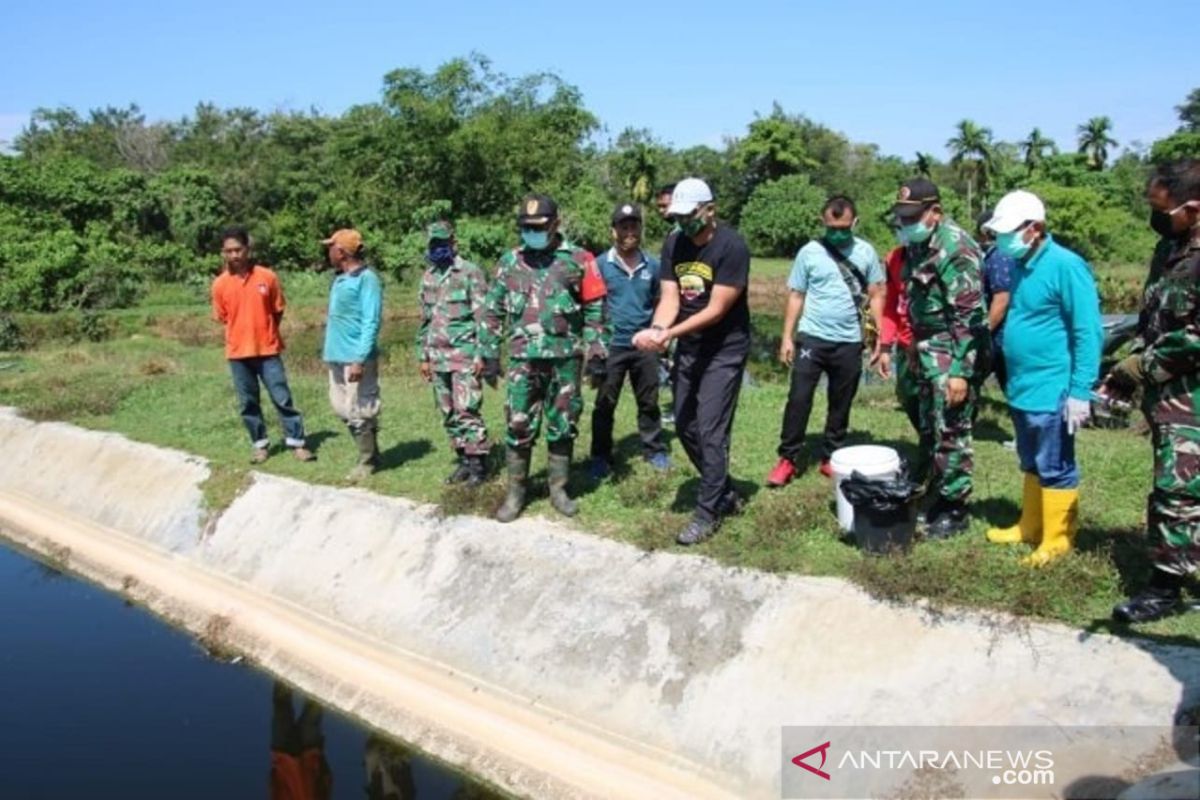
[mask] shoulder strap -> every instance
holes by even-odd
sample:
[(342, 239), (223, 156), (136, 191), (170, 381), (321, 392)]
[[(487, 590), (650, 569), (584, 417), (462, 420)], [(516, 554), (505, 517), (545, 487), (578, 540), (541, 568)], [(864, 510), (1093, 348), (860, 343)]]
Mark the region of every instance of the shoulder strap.
[[(867, 279), (860, 269), (843, 253), (823, 239), (818, 239), (819, 242), (833, 259), (838, 266), (851, 291), (852, 296), (859, 298), (867, 291)], [(850, 281), (853, 276), (854, 282)]]

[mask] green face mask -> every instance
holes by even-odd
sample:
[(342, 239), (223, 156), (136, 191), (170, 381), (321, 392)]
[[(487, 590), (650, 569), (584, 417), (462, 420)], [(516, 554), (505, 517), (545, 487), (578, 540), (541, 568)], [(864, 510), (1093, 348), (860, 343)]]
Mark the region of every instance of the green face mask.
[(843, 248), (852, 243), (854, 239), (854, 235), (852, 229), (848, 228), (840, 228), (826, 227), (824, 235), (824, 239), (830, 244), (838, 248)]
[(902, 226), (899, 230), (899, 235), (905, 242), (916, 244), (922, 243), (929, 239), (932, 233), (933, 227), (927, 225), (921, 220), (911, 224)]
[(698, 234), (705, 228), (707, 223), (703, 216), (698, 214), (687, 218), (676, 218), (676, 223), (683, 234), (687, 235), (689, 238), (694, 237)]

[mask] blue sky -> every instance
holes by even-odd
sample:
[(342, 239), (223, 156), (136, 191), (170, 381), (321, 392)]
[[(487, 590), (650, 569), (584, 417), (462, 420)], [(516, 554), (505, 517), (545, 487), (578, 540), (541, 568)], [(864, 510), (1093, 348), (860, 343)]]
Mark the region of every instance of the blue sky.
[(401, 65), (430, 69), (454, 57), (478, 50), (510, 76), (549, 70), (578, 87), (612, 138), (626, 126), (645, 127), (675, 146), (719, 144), (724, 136), (742, 134), (755, 112), (768, 113), (773, 102), (907, 159), (918, 149), (944, 157), (944, 143), (964, 116), (989, 126), (1000, 139), (1019, 140), (1035, 125), (1064, 146), (1074, 146), (1076, 125), (1093, 115), (1109, 115), (1119, 144), (1157, 139), (1176, 128), (1175, 106), (1200, 82), (1200, 73), (1184, 68), (1187, 33), (1169, 27), (1165, 10), (1116, 0), (988, 3), (776, 2), (575, 3), (528, 0), (522, 3), (354, 2), (343, 3), (134, 0), (111, 2), (41, 0), (11, 4), (0, 16), (6, 46), (0, 54), (0, 140), (15, 136), (36, 106), (70, 105), (80, 109), (137, 102), (151, 119), (179, 119), (201, 100), (270, 110), (318, 108), (331, 114), (378, 98), (382, 74)]

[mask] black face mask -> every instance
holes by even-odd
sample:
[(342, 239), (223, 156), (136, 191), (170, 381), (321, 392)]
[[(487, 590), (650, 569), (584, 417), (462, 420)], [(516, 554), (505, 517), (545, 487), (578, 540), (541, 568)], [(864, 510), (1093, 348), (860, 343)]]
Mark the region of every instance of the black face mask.
[(1172, 239), (1178, 239), (1183, 235), (1173, 230), (1171, 215), (1165, 212), (1158, 210), (1152, 210), (1150, 214), (1149, 223), (1153, 231), (1163, 238)]

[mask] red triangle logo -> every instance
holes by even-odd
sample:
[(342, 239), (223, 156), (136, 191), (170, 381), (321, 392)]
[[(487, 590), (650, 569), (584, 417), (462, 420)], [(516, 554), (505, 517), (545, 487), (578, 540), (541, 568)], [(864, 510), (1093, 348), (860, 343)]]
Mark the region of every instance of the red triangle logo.
[[(827, 752), (831, 744), (830, 740), (792, 758), (792, 763), (822, 778), (827, 781), (831, 780), (831, 776), (827, 773), (823, 771), (827, 757)], [(819, 752), (820, 754), (820, 763), (819, 767), (814, 767), (810, 764), (804, 763), (804, 760)]]

